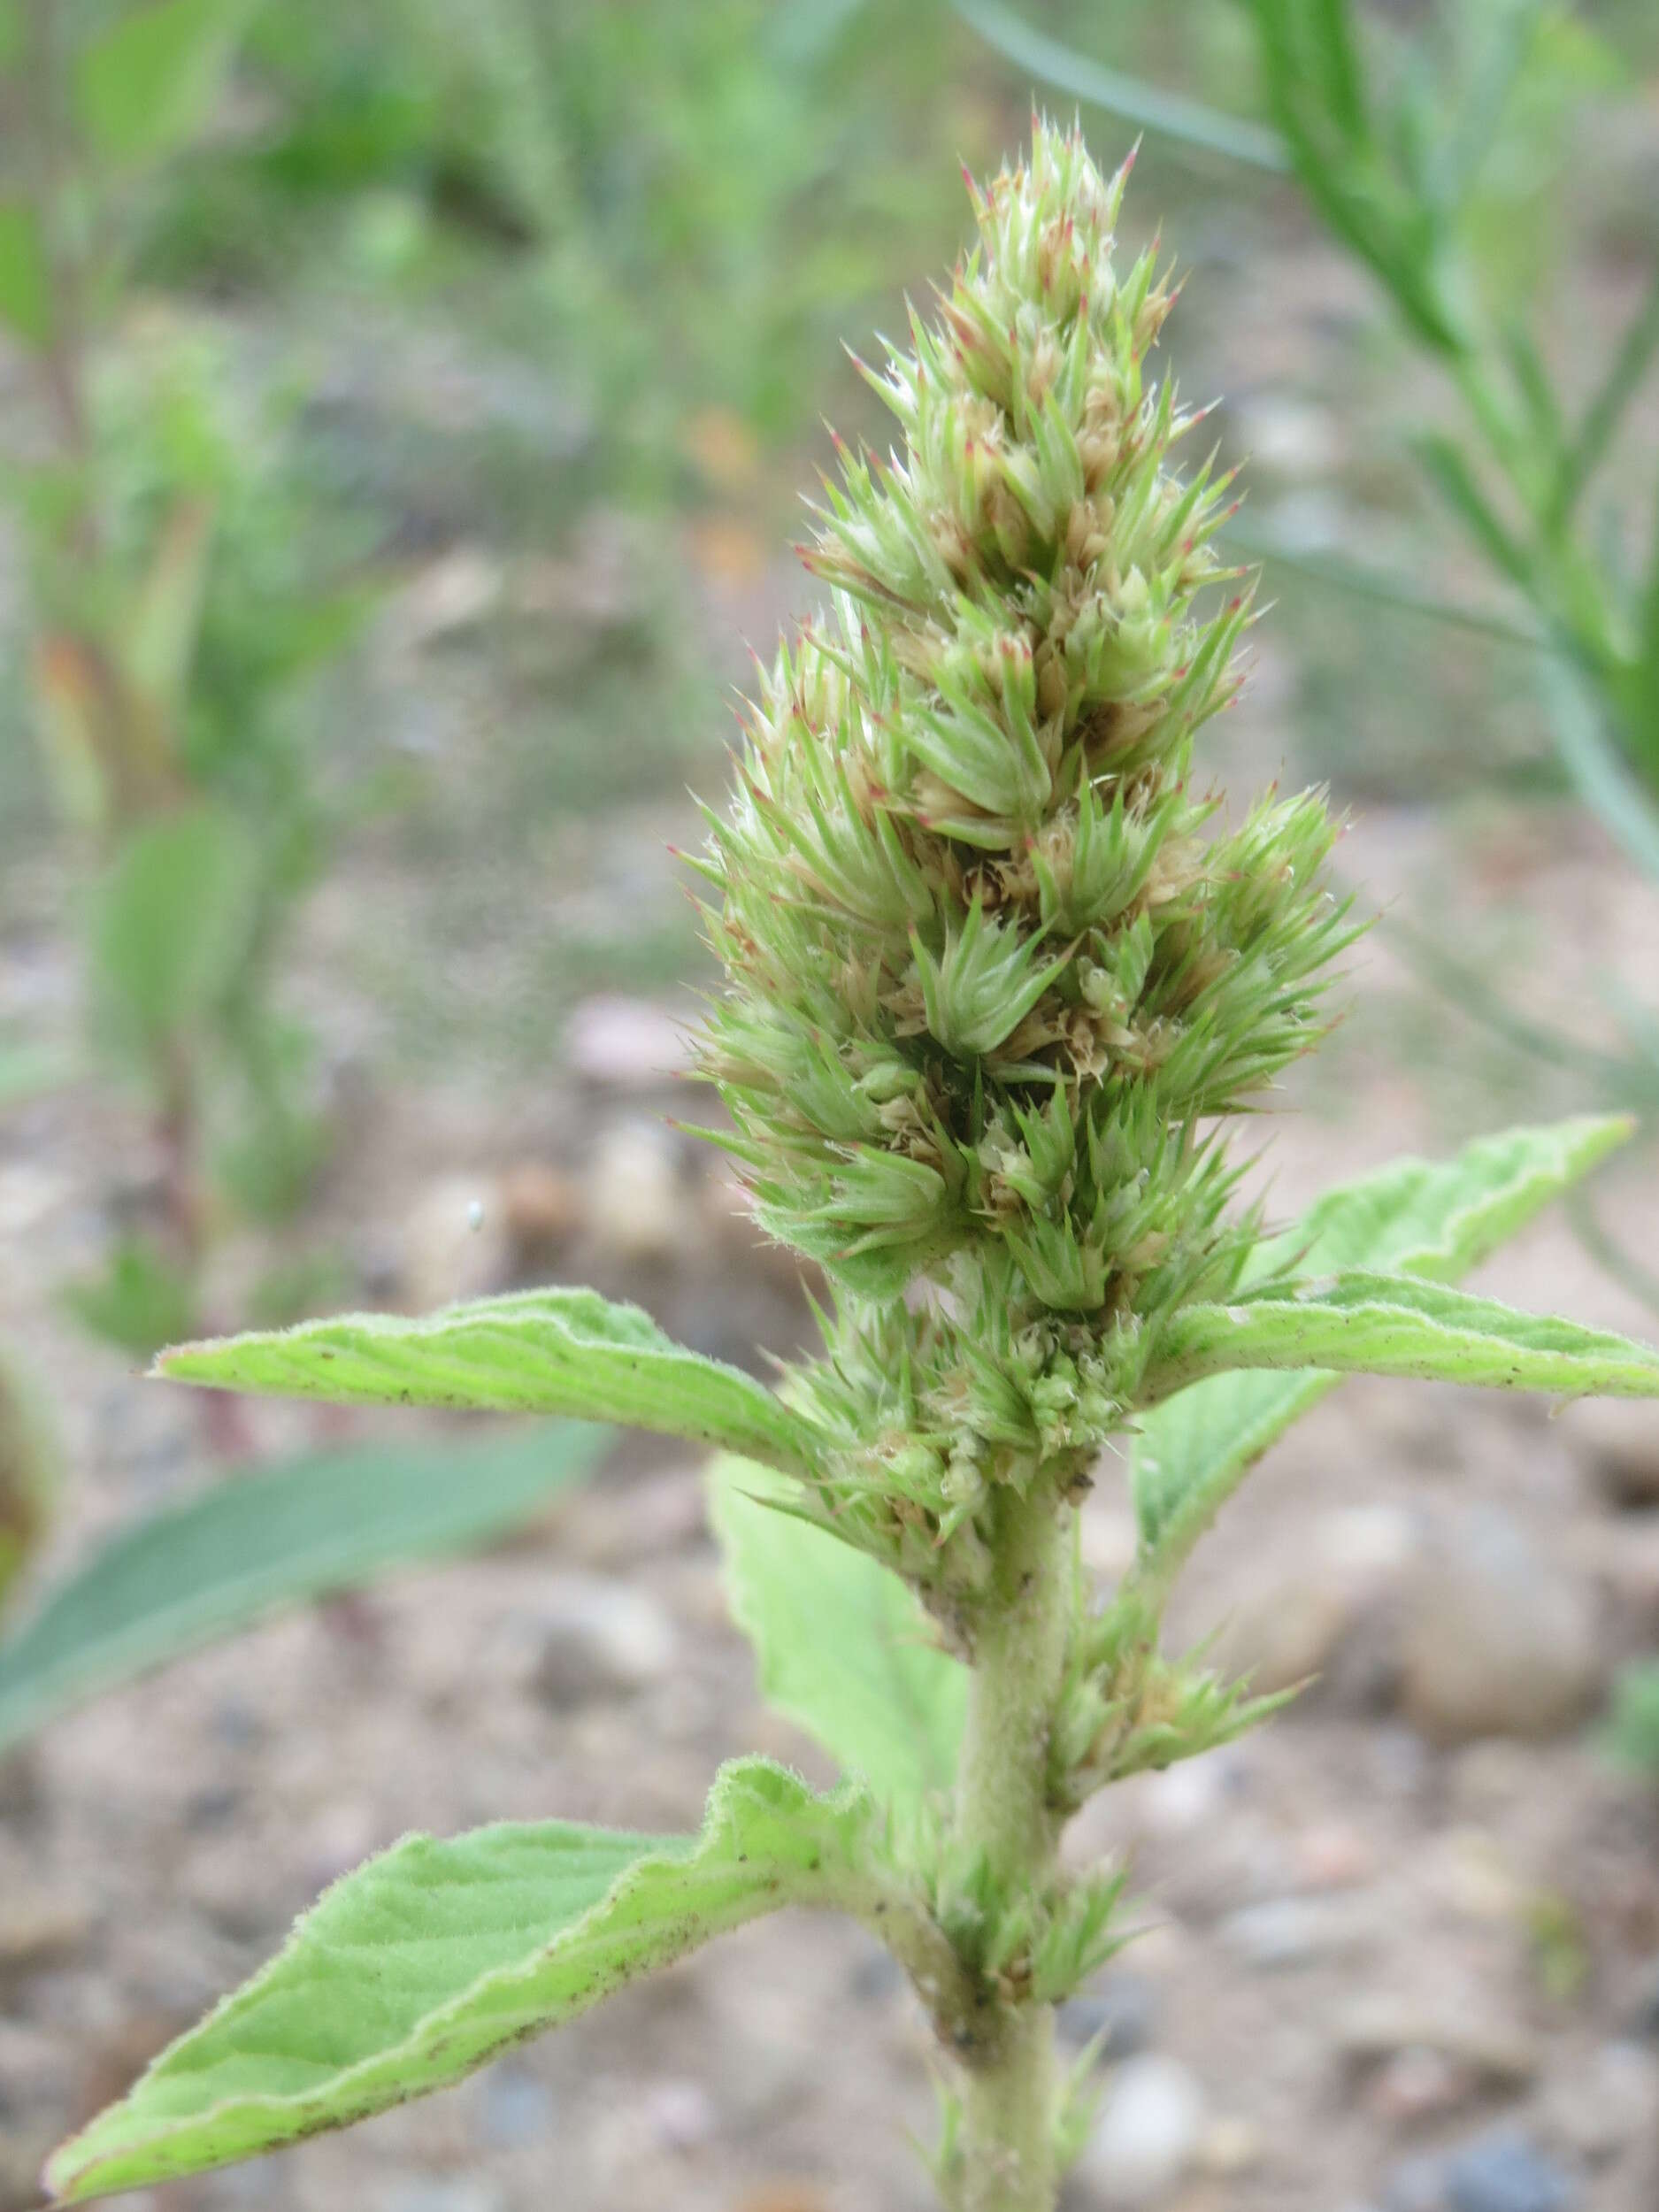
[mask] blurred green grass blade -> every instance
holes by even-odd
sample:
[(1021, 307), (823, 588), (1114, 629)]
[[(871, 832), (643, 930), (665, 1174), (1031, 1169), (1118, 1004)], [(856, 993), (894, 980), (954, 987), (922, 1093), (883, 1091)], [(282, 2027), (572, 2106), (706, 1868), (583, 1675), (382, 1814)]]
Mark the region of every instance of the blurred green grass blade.
[(1590, 698), (1581, 680), (1558, 657), (1540, 659), (1540, 677), (1557, 751), (1575, 791), (1631, 860), (1655, 881), (1659, 882), (1659, 800), (1645, 790), (1604, 728), (1596, 703)]
[(1650, 789), (1659, 794), (1659, 481), (1655, 482), (1654, 511), (1647, 574), (1639, 612), (1638, 666), (1632, 688), (1632, 737)]
[(761, 1758), (730, 1763), (716, 1776), (700, 1835), (641, 1836), (560, 1822), (495, 1824), (447, 1840), (413, 1835), (334, 1885), (300, 1922), (280, 1955), (161, 2055), (129, 2093), (53, 2155), (44, 2179), (58, 2201), (79, 2201), (224, 2166), (357, 2121), (459, 2081), (499, 2052), (560, 2024), (723, 1933), (788, 1905), (833, 1906), (864, 1883), (871, 1803), (853, 1789), (816, 1797), (803, 1780)]
[(892, 1571), (788, 1509), (787, 1487), (768, 1471), (735, 1458), (721, 1458), (709, 1471), (710, 1516), (724, 1554), (733, 1617), (756, 1649), (761, 1687), (769, 1703), (814, 1736), (887, 1806), (910, 1805), (920, 1795), (950, 1789), (966, 1710), (967, 1671), (945, 1652), (913, 1592)]
[(797, 1472), (813, 1463), (817, 1441), (809, 1425), (752, 1376), (674, 1343), (641, 1308), (612, 1302), (589, 1288), (557, 1286), (478, 1300), (419, 1317), (361, 1312), (305, 1322), (293, 1328), (177, 1346), (159, 1356), (154, 1371), (159, 1377), (214, 1387), (345, 1403), (426, 1405), (450, 1409), (534, 1412), (621, 1423), (733, 1450)]
[(1659, 350), (1659, 268), (1656, 265), (1645, 303), (1627, 329), (1604, 380), (1586, 409), (1576, 438), (1564, 459), (1551, 509), (1550, 522), (1557, 529), (1568, 520), (1585, 488), (1604, 458), (1629, 405)]
[(1500, 614), (1464, 605), (1404, 577), (1351, 561), (1340, 554), (1300, 549), (1279, 542), (1271, 533), (1234, 522), (1219, 542), (1229, 557), (1264, 562), (1343, 594), (1509, 644), (1539, 648), (1544, 643), (1539, 633)]
[(1525, 406), (1534, 438), (1548, 452), (1562, 452), (1567, 442), (1566, 423), (1547, 367), (1527, 329), (1519, 322), (1511, 322), (1504, 332), (1503, 349), (1517, 388)]
[(1419, 458), (1443, 498), (1495, 568), (1525, 590), (1531, 588), (1531, 566), (1525, 551), (1500, 519), (1476, 481), (1464, 453), (1455, 442), (1443, 433), (1431, 431), (1416, 441)]
[(1386, 924), (1390, 936), (1403, 948), (1424, 977), (1464, 1014), (1521, 1054), (1583, 1077), (1590, 1075), (1601, 1086), (1607, 1102), (1625, 1110), (1647, 1112), (1659, 1104), (1659, 1089), (1648, 1099), (1640, 1093), (1639, 1062), (1600, 1050), (1570, 1033), (1548, 1026), (1518, 1011), (1471, 966), (1448, 954), (1438, 936), (1394, 917)]
[(1362, 63), (1348, 0), (1309, 0), (1304, 13), (1317, 56), (1319, 80), (1328, 113), (1346, 135), (1361, 139), (1370, 133)]
[(1273, 131), (1224, 114), (1185, 96), (1165, 92), (1087, 58), (1031, 25), (998, 0), (951, 0), (956, 14), (1024, 74), (1089, 106), (1098, 108), (1141, 131), (1194, 150), (1277, 175), (1287, 173), (1291, 164), (1283, 143)]
[(1472, 73), (1472, 81), (1462, 88), (1456, 99), (1455, 120), (1444, 134), (1444, 155), (1437, 188), (1444, 204), (1455, 213), (1464, 206), (1496, 139), (1515, 90), (1526, 67), (1542, 12), (1542, 0), (1513, 0), (1494, 20)]
[(496, 1537), (590, 1471), (610, 1439), (603, 1429), (561, 1422), (489, 1440), (407, 1449), (378, 1448), (318, 1454), (223, 1480), (197, 1497), (127, 1527), (55, 1588), (0, 1648), (0, 1749), (97, 1693), (242, 1627), (267, 1612), (380, 1576), (396, 1566), (461, 1550)]
[(1605, 1272), (1651, 1311), (1659, 1315), (1659, 1274), (1646, 1265), (1606, 1228), (1586, 1191), (1580, 1190), (1570, 1194), (1565, 1206), (1575, 1233), (1587, 1253)]

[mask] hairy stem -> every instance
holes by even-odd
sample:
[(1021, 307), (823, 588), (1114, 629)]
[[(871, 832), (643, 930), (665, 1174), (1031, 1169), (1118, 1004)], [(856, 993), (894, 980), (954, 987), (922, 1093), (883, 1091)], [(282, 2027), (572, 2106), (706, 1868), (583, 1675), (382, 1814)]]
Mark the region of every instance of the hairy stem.
[[(1041, 1892), (1054, 1875), (1060, 1821), (1048, 1797), (1049, 1736), (1064, 1665), (1072, 1609), (1070, 1514), (1048, 1482), (1038, 1479), (1024, 1499), (1006, 1494), (996, 1535), (994, 1590), (976, 1640), (966, 1731), (958, 1777), (956, 1828), (958, 1845), (984, 1858), (995, 1897), (1014, 1901)], [(1052, 2007), (1026, 2002), (1004, 2012), (996, 2032), (966, 2063), (963, 2093), (960, 2176), (962, 2212), (1051, 2212), (1057, 2187), (1054, 2146), (1056, 2087)]]

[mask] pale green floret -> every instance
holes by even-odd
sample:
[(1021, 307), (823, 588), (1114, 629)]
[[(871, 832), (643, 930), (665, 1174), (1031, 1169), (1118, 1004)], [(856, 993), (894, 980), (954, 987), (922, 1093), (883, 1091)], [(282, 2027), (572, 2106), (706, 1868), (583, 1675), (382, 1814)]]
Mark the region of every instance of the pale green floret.
[[(1321, 876), (1333, 832), (1319, 795), (1264, 799), (1237, 828), (1218, 828), (1217, 799), (1191, 783), (1194, 735), (1233, 697), (1250, 599), (1210, 548), (1231, 479), (1174, 473), (1171, 451), (1195, 420), (1144, 373), (1172, 296), (1147, 252), (1119, 277), (1111, 242), (1127, 169), (1103, 181), (1074, 136), (1040, 128), (1030, 162), (975, 196), (981, 238), (926, 322), (871, 376), (903, 434), (889, 457), (845, 453), (807, 563), (831, 589), (828, 610), (783, 648), (750, 706), (737, 804), (710, 841), (711, 934), (730, 977), (704, 1048), (763, 1225), (826, 1270), (838, 1299), (824, 1365), (791, 1386), (846, 1444), (820, 1497), (840, 1532), (905, 1568), (947, 1617), (980, 1574), (972, 1527), (995, 1487), (1048, 1462), (1068, 1480), (1127, 1419), (1163, 1320), (1186, 1301), (1229, 1295), (1255, 1228), (1228, 1213), (1233, 1180), (1210, 1125), (1247, 1103), (1317, 1036), (1324, 975), (1348, 933)], [(866, 1302), (905, 1296), (917, 1310), (872, 1316)], [(869, 1440), (903, 1436), (896, 1457)]]

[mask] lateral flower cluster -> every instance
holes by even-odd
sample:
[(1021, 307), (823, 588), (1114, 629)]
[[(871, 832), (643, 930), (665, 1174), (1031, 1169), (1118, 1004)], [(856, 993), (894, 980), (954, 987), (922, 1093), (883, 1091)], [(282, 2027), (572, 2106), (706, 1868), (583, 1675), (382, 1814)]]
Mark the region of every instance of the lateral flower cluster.
[(1072, 1481), (1131, 1411), (1162, 1321), (1187, 1300), (1229, 1295), (1254, 1238), (1216, 1130), (1316, 1039), (1322, 979), (1345, 932), (1321, 873), (1334, 833), (1320, 794), (1263, 797), (1233, 827), (1193, 777), (1194, 737), (1238, 690), (1235, 649), (1250, 618), (1250, 585), (1213, 548), (1233, 481), (1207, 461), (1184, 481), (1171, 456), (1199, 421), (1146, 366), (1174, 296), (1152, 250), (1117, 269), (1112, 238), (1131, 164), (1103, 180), (1075, 133), (1038, 125), (1029, 161), (973, 194), (980, 238), (909, 344), (865, 373), (902, 429), (888, 459), (845, 449), (805, 563), (830, 589), (829, 610), (784, 645), (749, 707), (735, 804), (706, 858), (711, 936), (729, 975), (703, 1047), (763, 1226), (825, 1270), (835, 1294), (825, 1356), (791, 1386), (836, 1446), (817, 1509), (934, 1597), (970, 1594), (985, 1570), (979, 1521), (995, 1486), (1048, 1469)]

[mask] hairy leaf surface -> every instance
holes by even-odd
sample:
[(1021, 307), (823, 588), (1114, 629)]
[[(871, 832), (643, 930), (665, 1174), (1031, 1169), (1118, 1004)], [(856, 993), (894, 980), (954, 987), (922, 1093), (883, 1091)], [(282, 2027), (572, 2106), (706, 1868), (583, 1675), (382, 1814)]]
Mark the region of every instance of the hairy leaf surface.
[(678, 1346), (639, 1308), (611, 1303), (590, 1289), (552, 1288), (478, 1301), (418, 1319), (380, 1315), (352, 1315), (309, 1322), (291, 1329), (182, 1346), (162, 1354), (155, 1370), (161, 1376), (215, 1387), (343, 1402), (418, 1404), (451, 1408), (555, 1413), (633, 1425), (716, 1445), (792, 1469), (810, 1464), (813, 1448), (811, 1430), (759, 1383), (739, 1371)]
[(362, 1582), (397, 1566), (481, 1543), (513, 1525), (559, 1489), (586, 1476), (609, 1440), (603, 1429), (563, 1423), (483, 1441), (409, 1449), (376, 1447), (313, 1455), (224, 1480), (198, 1496), (123, 1530), (51, 1593), (15, 1634), (0, 1643), (0, 1749), (90, 1695), (239, 1628), (273, 1609)]
[(882, 1564), (788, 1510), (787, 1489), (763, 1468), (729, 1457), (716, 1462), (710, 1471), (711, 1515), (725, 1554), (733, 1616), (757, 1650), (761, 1686), (770, 1703), (803, 1728), (887, 1802), (897, 1805), (952, 1783), (965, 1714), (966, 1671), (941, 1647), (932, 1624), (906, 1584)]
[(1354, 1272), (1299, 1288), (1294, 1294), (1226, 1305), (1194, 1304), (1170, 1322), (1161, 1375), (1176, 1389), (1186, 1380), (1240, 1368), (1298, 1369), (1310, 1367), (1578, 1395), (1659, 1396), (1659, 1351), (1610, 1333), (1593, 1330), (1558, 1317), (1531, 1314), (1447, 1286), (1396, 1276)]
[(562, 1823), (495, 1825), (446, 1842), (412, 1836), (337, 1884), (299, 1924), (279, 1957), (159, 2057), (130, 2093), (54, 2155), (45, 2179), (59, 2200), (77, 2200), (223, 2165), (365, 2117), (413, 2096), (451, 2085), (503, 2048), (572, 2017), (632, 1981), (751, 1918), (793, 1903), (830, 1904), (856, 1876), (871, 1807), (859, 1792), (816, 1798), (797, 1777), (757, 1758), (729, 1764), (717, 1778), (700, 1837), (642, 1837)]
[[(1579, 1118), (1548, 1126), (1519, 1127), (1477, 1141), (1448, 1162), (1404, 1159), (1323, 1194), (1295, 1225), (1257, 1255), (1256, 1279), (1294, 1264), (1317, 1271), (1362, 1268), (1440, 1281), (1456, 1280), (1532, 1218), (1545, 1204), (1596, 1165), (1629, 1134), (1629, 1122), (1617, 1117)], [(1134, 1496), (1143, 1545), (1186, 1548), (1255, 1462), (1292, 1424), (1339, 1383), (1339, 1373), (1244, 1371), (1218, 1375), (1191, 1386), (1141, 1417), (1134, 1458)]]

